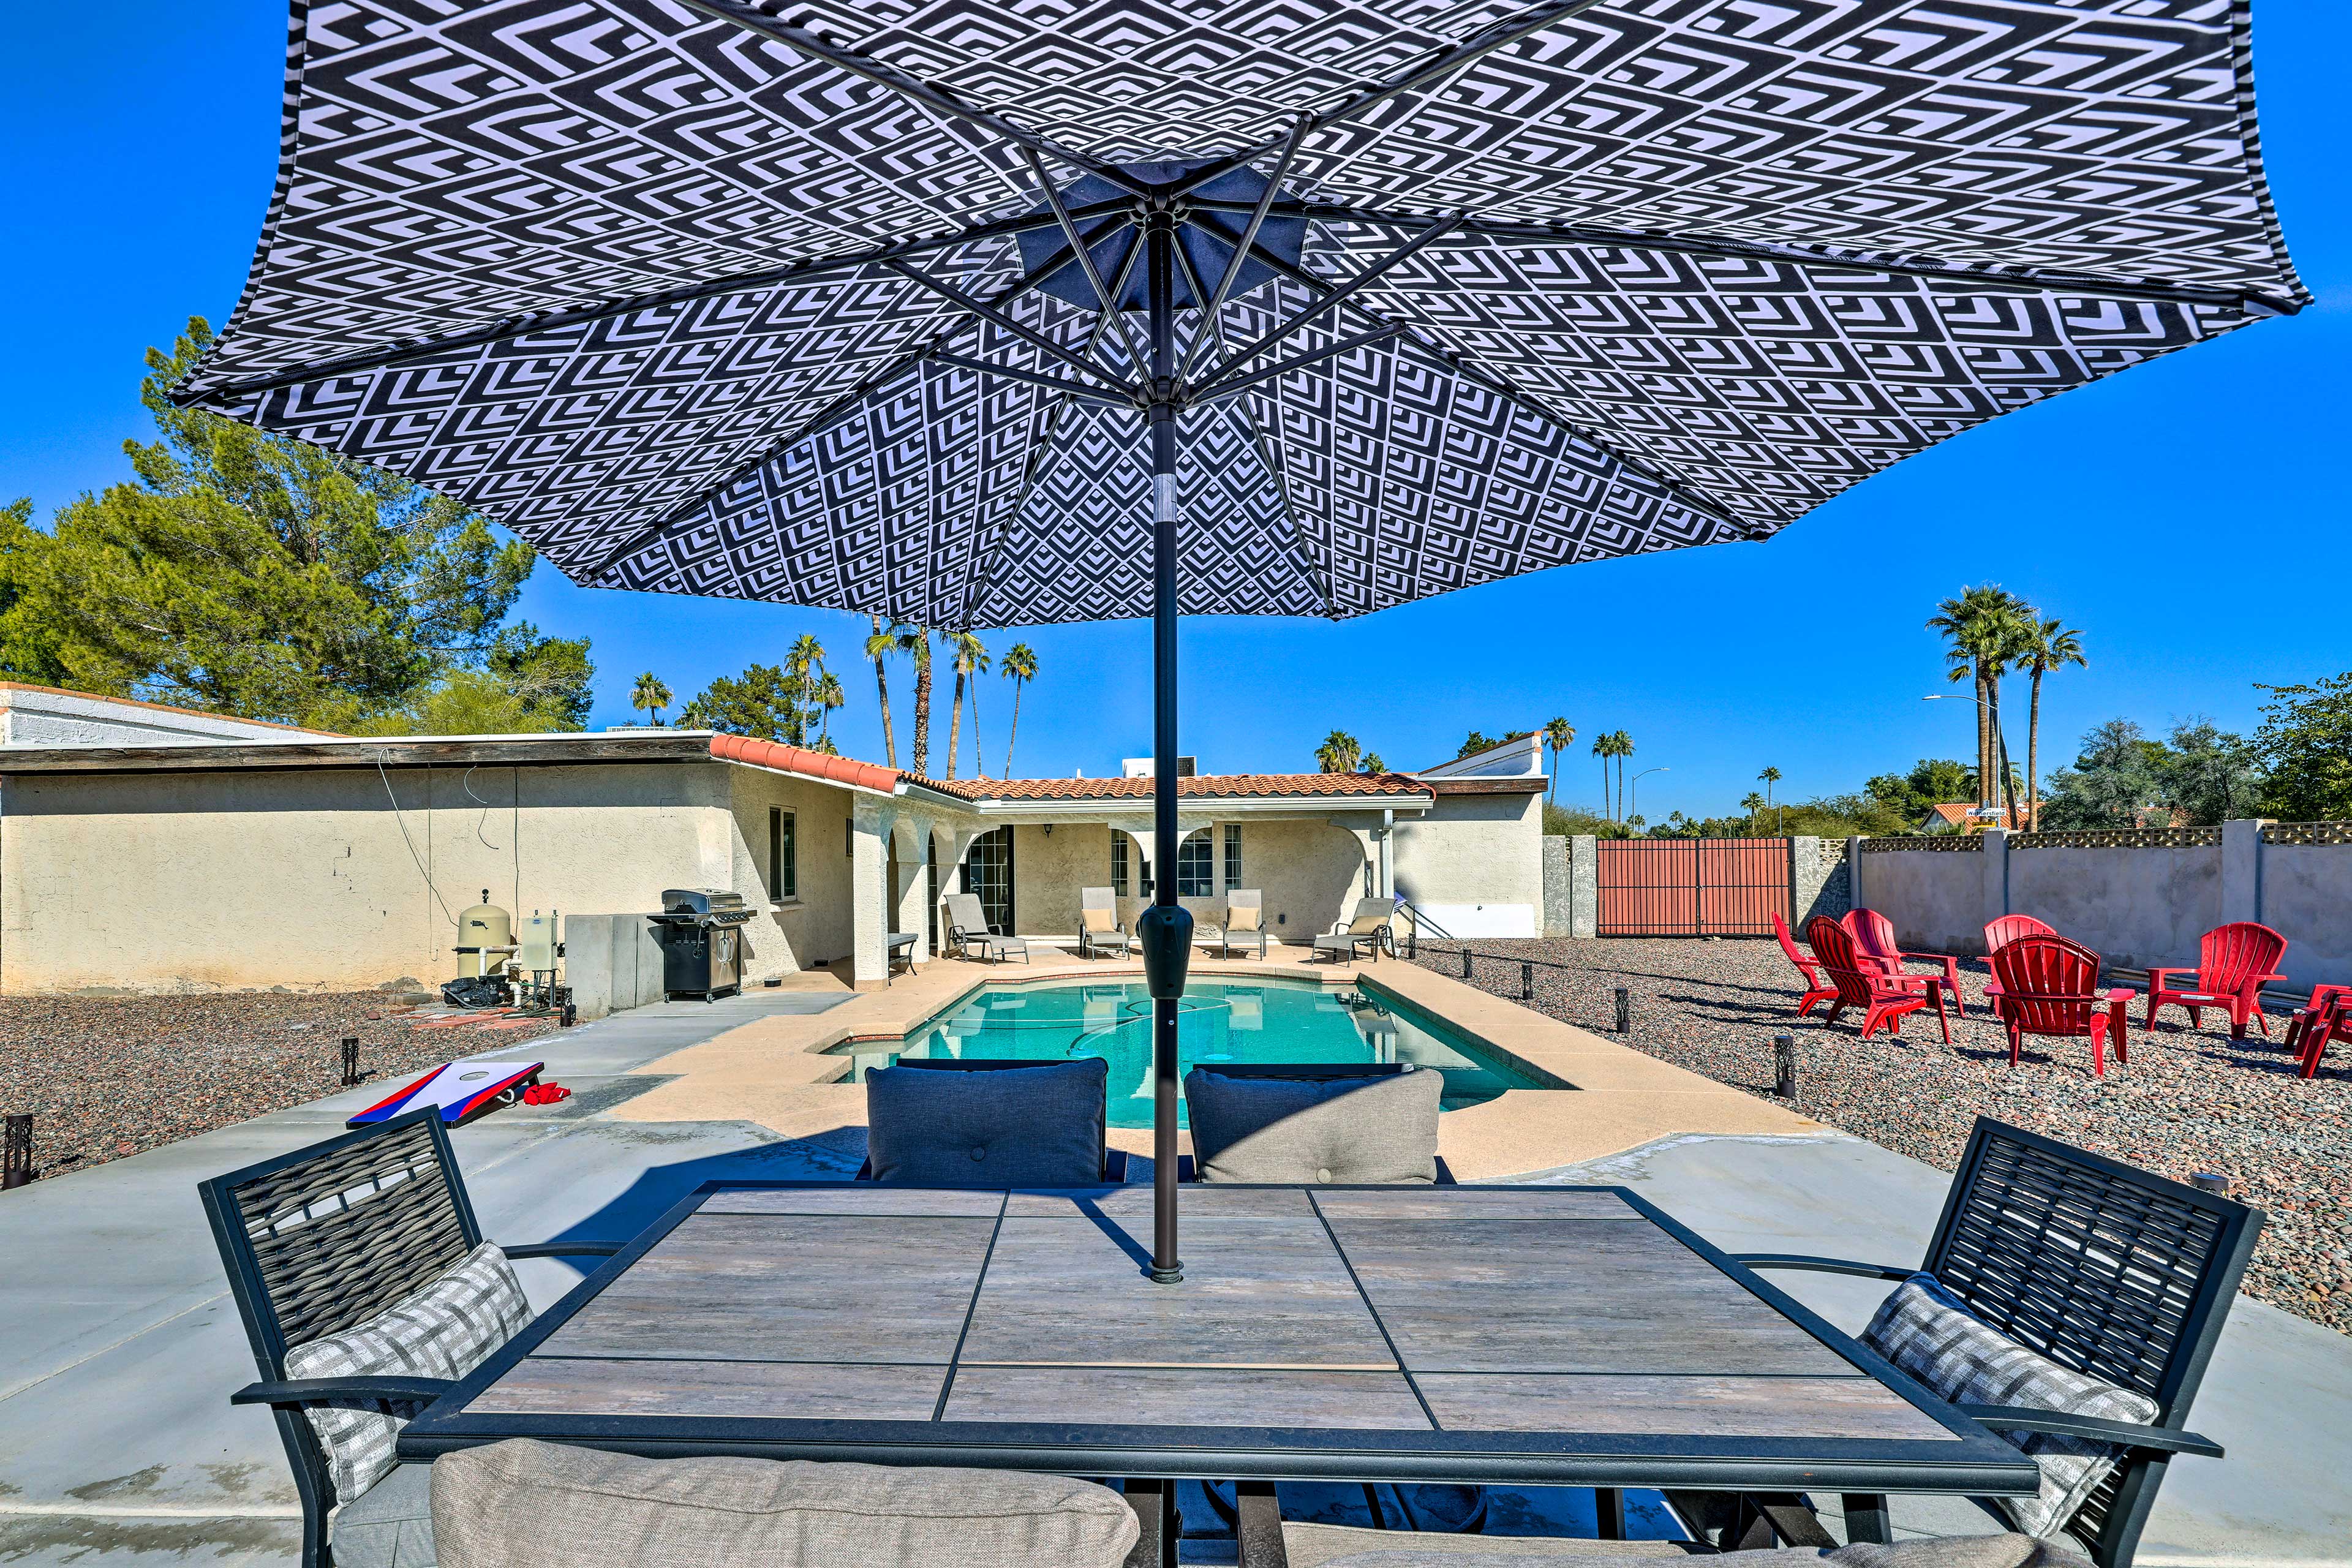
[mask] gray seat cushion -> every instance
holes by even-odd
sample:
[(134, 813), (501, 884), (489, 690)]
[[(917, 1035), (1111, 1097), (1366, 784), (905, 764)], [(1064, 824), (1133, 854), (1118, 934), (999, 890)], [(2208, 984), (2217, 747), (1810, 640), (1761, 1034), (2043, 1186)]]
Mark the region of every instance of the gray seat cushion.
[(1315, 1183), (1405, 1184), (1434, 1182), (1443, 1074), (1427, 1069), (1373, 1078), (1322, 1080), (1231, 1077), (1195, 1068), (1184, 1079), (1192, 1135), (1202, 1181), (1211, 1183)]
[(1108, 1063), (1099, 1058), (1027, 1068), (967, 1072), (895, 1068), (872, 1070), (866, 1077), (869, 1157), (873, 1180), (883, 1183), (963, 1187), (1095, 1185), (1102, 1180)]
[(1127, 1500), (1105, 1488), (1080, 1480), (1010, 1472), (712, 1458), (655, 1460), (518, 1439), (445, 1456), (433, 1466), (432, 1508), (441, 1568), (581, 1568), (584, 1564), (626, 1564), (630, 1568), (1118, 1568), (1139, 1531)]
[[(1916, 1274), (1890, 1293), (1862, 1336), (1863, 1342), (1944, 1398), (1957, 1404), (2025, 1406), (2126, 1423), (2151, 1424), (2160, 1412), (2153, 1399), (2105, 1381), (2074, 1371), (2025, 1347), (1979, 1320), (1931, 1274)], [(2116, 1465), (2120, 1452), (2107, 1444), (2045, 1434), (2002, 1433), (2034, 1459), (2042, 1475), (2037, 1497), (1995, 1500), (2019, 1529), (2042, 1537), (2055, 1537)]]
[[(295, 1346), (283, 1358), (287, 1377), (296, 1380), (377, 1375), (460, 1379), (529, 1323), (531, 1314), (527, 1300), (507, 1257), (493, 1244), (482, 1243), (437, 1279), (353, 1328)], [(327, 1459), (338, 1501), (362, 1498), (395, 1467), (395, 1441), (407, 1415), (388, 1414), (373, 1401), (310, 1406), (306, 1413)]]

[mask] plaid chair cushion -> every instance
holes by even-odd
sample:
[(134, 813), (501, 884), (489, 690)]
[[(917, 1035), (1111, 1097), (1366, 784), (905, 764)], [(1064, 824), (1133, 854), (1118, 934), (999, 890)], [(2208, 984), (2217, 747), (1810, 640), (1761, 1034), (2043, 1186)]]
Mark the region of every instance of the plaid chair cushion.
[[(291, 1380), (370, 1375), (460, 1378), (528, 1324), (531, 1311), (511, 1266), (499, 1247), (484, 1242), (439, 1279), (352, 1329), (295, 1347), (285, 1355), (286, 1375)], [(326, 1455), (339, 1503), (357, 1499), (395, 1467), (395, 1440), (410, 1415), (404, 1407), (355, 1402), (310, 1407), (306, 1413)]]
[[(1952, 1404), (2024, 1406), (2120, 1422), (2152, 1424), (2159, 1414), (2157, 1404), (2141, 1394), (2065, 1367), (2011, 1340), (1978, 1319), (1931, 1274), (1919, 1273), (1903, 1283), (1885, 1300), (1861, 1341)], [(2061, 1436), (2010, 1432), (1999, 1434), (2034, 1458), (2042, 1473), (2038, 1497), (1994, 1499), (2021, 1531), (2045, 1539), (2057, 1538), (2087, 1498), (2113, 1470), (2121, 1455), (2110, 1445)]]

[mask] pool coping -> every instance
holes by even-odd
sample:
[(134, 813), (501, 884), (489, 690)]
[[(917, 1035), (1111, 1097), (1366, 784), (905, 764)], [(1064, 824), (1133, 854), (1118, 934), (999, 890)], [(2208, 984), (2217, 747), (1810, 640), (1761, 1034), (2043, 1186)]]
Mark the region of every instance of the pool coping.
[[(1203, 979), (1313, 979), (1330, 990), (1366, 984), (1424, 1013), (1517, 1066), (1574, 1085), (1573, 1089), (1518, 1089), (1441, 1115), (1441, 1152), (1465, 1179), (1488, 1179), (1581, 1163), (1676, 1134), (1829, 1135), (1829, 1129), (1768, 1100), (1738, 1090), (1413, 963), (1400, 961), (1308, 963), (1305, 949), (1278, 949), (1265, 960), (1195, 959), (1190, 973)], [(842, 993), (843, 1001), (819, 1014), (772, 1014), (631, 1070), (664, 1080), (604, 1115), (627, 1122), (749, 1121), (787, 1139), (822, 1137), (865, 1125), (864, 1089), (845, 1080), (852, 1058), (824, 1054), (840, 1044), (901, 1038), (991, 984), (1016, 986), (1089, 978), (1123, 983), (1143, 977), (1138, 962), (1057, 958), (1013, 969), (973, 960), (933, 959), (884, 989)], [(1114, 1145), (1148, 1154), (1150, 1129), (1113, 1129)]]

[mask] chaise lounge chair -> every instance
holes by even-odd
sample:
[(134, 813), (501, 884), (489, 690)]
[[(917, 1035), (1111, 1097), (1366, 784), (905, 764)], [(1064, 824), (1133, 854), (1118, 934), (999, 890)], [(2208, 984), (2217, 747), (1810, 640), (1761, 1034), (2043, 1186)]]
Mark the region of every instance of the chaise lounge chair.
[(1113, 889), (1107, 887), (1082, 888), (1078, 948), (1080, 958), (1090, 958), (1106, 952), (1123, 958), (1127, 955), (1130, 938), (1117, 913), (1117, 900)]
[(961, 956), (971, 956), (976, 952), (979, 957), (1002, 962), (1013, 951), (1019, 951), (1026, 964), (1031, 962), (1025, 940), (1006, 933), (988, 921), (979, 895), (967, 892), (947, 894), (943, 900), (950, 919), (947, 933), (950, 952)]
[(1263, 891), (1255, 889), (1238, 889), (1228, 892), (1223, 924), (1210, 924), (1201, 929), (1199, 939), (1204, 947), (1215, 948), (1228, 957), (1235, 947), (1255, 947), (1261, 961), (1267, 953), (1267, 933), (1264, 926)]
[(1353, 959), (1360, 952), (1369, 951), (1375, 963), (1384, 947), (1393, 953), (1392, 922), (1400, 902), (1395, 897), (1370, 897), (1359, 899), (1349, 918), (1313, 939), (1312, 952), (1317, 955), (1329, 954), (1335, 959)]

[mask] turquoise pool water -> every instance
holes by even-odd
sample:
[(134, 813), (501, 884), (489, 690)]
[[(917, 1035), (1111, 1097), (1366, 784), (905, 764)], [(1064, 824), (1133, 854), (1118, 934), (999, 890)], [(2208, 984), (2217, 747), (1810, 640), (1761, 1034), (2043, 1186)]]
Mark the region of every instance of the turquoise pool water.
[[(1444, 1074), (1444, 1108), (1452, 1110), (1493, 1099), (1507, 1089), (1563, 1087), (1513, 1065), (1423, 1011), (1370, 988), (1342, 994), (1311, 982), (1202, 982), (1190, 984), (1179, 1025), (1180, 1068), (1234, 1062), (1405, 1062)], [(1150, 1002), (1143, 984), (1074, 983), (1060, 984), (988, 986), (900, 1040), (852, 1042), (832, 1049), (853, 1059), (852, 1081), (902, 1057), (1024, 1058), (1045, 1061), (1099, 1057), (1109, 1062), (1108, 1123), (1118, 1128), (1148, 1127), (1151, 1124)]]

